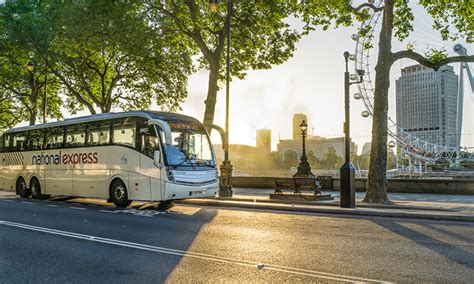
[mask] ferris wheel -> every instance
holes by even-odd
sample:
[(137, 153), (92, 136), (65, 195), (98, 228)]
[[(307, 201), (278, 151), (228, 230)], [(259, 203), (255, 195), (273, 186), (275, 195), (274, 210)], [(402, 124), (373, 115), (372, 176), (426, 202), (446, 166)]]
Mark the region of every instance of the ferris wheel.
[[(464, 82), (464, 70), (466, 70), (473, 93), (474, 91), (474, 81), (470, 67), (467, 63), (461, 63), (459, 73), (459, 83), (457, 109), (456, 147), (449, 146), (431, 143), (420, 138), (397, 125), (396, 120), (390, 116), (388, 118), (388, 131), (389, 141), (388, 146), (392, 148), (396, 146), (404, 153), (413, 159), (426, 163), (433, 163), (442, 159), (454, 163), (458, 163), (464, 160), (474, 160), (474, 153), (469, 153), (467, 148), (461, 149), (460, 142), (463, 112)], [(361, 23), (360, 30), (370, 32), (363, 37), (356, 34), (352, 34), (352, 39), (356, 41), (355, 54), (349, 58), (355, 61), (355, 70), (364, 70), (366, 75), (358, 85), (359, 92), (354, 94), (354, 98), (363, 102), (365, 109), (361, 114), (364, 117), (372, 117), (374, 108), (374, 84), (371, 72), (372, 70), (370, 62), (371, 52), (371, 40), (374, 36), (377, 24), (382, 18), (383, 12), (375, 12), (371, 10), (370, 18)], [(454, 45), (454, 52), (460, 55), (467, 55), (467, 49), (460, 44)], [(379, 0), (372, 4), (379, 8), (383, 3), (383, 0)]]

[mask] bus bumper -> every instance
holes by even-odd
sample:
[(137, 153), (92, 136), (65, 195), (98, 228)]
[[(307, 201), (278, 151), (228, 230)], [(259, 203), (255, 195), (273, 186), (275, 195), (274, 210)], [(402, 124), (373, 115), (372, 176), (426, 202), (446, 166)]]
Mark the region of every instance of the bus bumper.
[(163, 193), (163, 200), (175, 200), (180, 199), (199, 198), (203, 198), (216, 197), (218, 190), (218, 182), (202, 185), (186, 185), (173, 183), (165, 182), (165, 185)]

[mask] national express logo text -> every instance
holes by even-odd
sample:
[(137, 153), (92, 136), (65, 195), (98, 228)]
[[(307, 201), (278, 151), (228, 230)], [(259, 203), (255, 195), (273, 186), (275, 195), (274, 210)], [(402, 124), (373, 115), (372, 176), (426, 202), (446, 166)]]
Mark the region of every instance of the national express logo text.
[(58, 165), (65, 164), (63, 165), (74, 164), (94, 164), (98, 163), (98, 152), (90, 153), (82, 153), (62, 154), (60, 150), (58, 154), (52, 154), (46, 155), (42, 153), (38, 155), (33, 155), (32, 160), (32, 165)]

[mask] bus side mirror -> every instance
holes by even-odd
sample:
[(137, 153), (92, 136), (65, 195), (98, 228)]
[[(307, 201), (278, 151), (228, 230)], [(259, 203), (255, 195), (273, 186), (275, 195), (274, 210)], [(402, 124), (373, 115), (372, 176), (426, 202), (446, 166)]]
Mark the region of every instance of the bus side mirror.
[(161, 168), (162, 164), (161, 166), (161, 155), (160, 150), (155, 150), (154, 153), (154, 163), (157, 167)]

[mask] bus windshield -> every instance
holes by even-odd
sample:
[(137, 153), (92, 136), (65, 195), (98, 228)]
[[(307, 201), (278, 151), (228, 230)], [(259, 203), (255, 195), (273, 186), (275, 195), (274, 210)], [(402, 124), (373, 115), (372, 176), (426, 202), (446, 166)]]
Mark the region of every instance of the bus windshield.
[(182, 123), (168, 122), (171, 132), (172, 144), (164, 146), (167, 162), (169, 166), (215, 166), (215, 164), (211, 147), (207, 134), (202, 126), (197, 125), (188, 122)]

